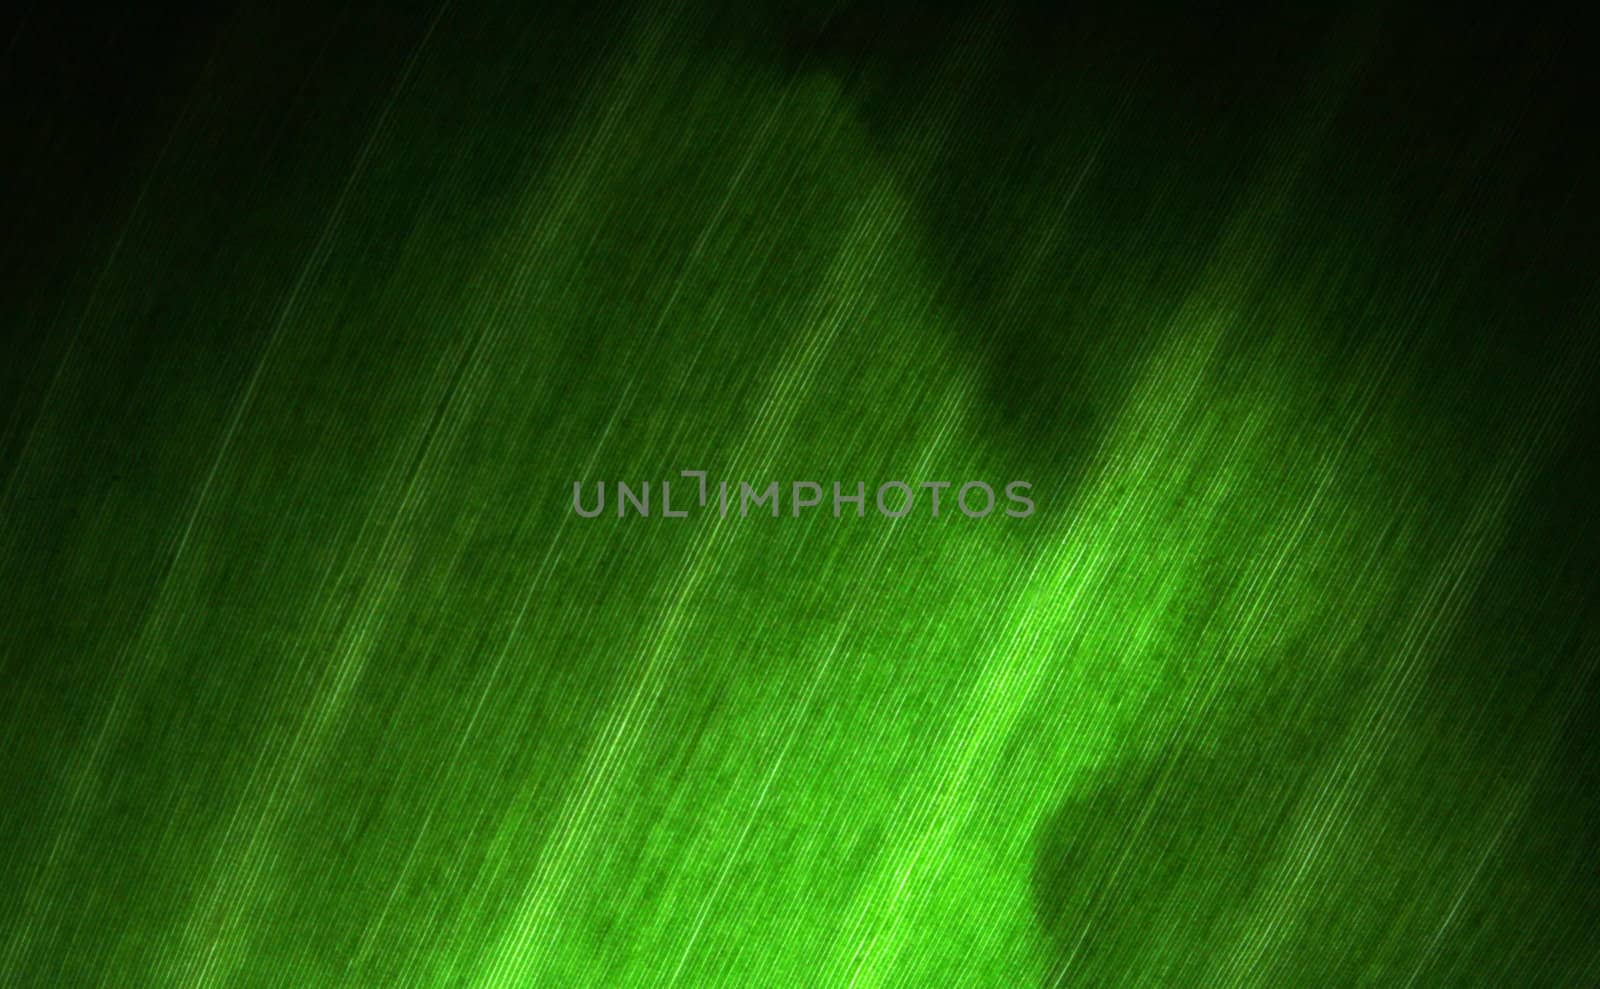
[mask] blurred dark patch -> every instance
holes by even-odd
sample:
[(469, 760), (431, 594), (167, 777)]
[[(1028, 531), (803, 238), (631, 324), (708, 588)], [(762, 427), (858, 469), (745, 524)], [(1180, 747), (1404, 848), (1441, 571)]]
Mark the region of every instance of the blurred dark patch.
[[(767, 21), (732, 18), (728, 29), (768, 38), (767, 52), (790, 72), (827, 72), (837, 77), (885, 163), (914, 197), (960, 340), (986, 371), (989, 438), (1008, 461), (1026, 463), (1042, 477), (1072, 477), (1123, 397), (1139, 352), (1161, 333), (1197, 280), (1278, 123), (1315, 69), (1332, 17), (1245, 9), (1201, 14), (1185, 8), (1130, 10), (1122, 6), (1017, 2), (983, 6), (880, 0), (830, 5), (777, 5)], [(949, 127), (950, 141), (928, 144), (927, 121)]]
[(1032, 885), (1036, 915), (1050, 949), (1050, 968), (1042, 983), (1050, 986), (1205, 985), (1206, 965), (1216, 960), (1206, 951), (1172, 954), (1172, 945), (1227, 945), (1238, 930), (1242, 910), (1268, 874), (1304, 789), (1314, 780), (1315, 757), (1328, 738), (1281, 720), (1211, 739), (1210, 746), (1177, 742), (1159, 755), (1112, 769), (1086, 792), (1062, 804), (1041, 826), (1036, 839)]

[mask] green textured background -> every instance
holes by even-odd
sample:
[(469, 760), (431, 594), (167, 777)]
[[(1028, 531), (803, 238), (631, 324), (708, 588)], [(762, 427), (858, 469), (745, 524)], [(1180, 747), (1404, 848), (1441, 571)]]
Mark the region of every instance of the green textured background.
[[(1060, 6), (770, 5), (270, 4), (236, 6), (72, 12), (37, 4), (6, 21), (0, 468), (0, 985), (26, 987), (1379, 987), (1600, 985), (1597, 517), (1593, 497), (1599, 253), (1583, 34), (1524, 9), (1455, 20), (1382, 4), (1275, 16)], [(731, 480), (1030, 480), (1040, 509), (1031, 519), (577, 519), (573, 480), (657, 480), (694, 467)]]

